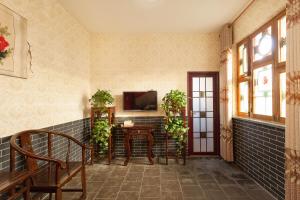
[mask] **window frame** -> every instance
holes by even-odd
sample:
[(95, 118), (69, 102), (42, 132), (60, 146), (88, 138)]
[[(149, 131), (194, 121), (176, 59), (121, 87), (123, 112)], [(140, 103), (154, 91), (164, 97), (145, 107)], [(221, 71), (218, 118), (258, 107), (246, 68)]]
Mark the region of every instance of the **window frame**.
[[(238, 68), (237, 73), (237, 115), (243, 117), (247, 117), (270, 121), (274, 121), (282, 123), (285, 123), (285, 118), (281, 117), (280, 114), (281, 107), (280, 102), (280, 73), (284, 73), (285, 71), (286, 62), (279, 62), (279, 47), (278, 40), (279, 42), (278, 23), (279, 20), (286, 15), (286, 11), (284, 9), (276, 16), (237, 44), (237, 64)], [(253, 75), (253, 71), (258, 68), (271, 64), (272, 66), (272, 116), (257, 114), (253, 113), (254, 97), (254, 88), (253, 83), (254, 79)], [(254, 54), (253, 41), (256, 35), (266, 30), (266, 29), (271, 26), (271, 35), (273, 40), (272, 47), (272, 54), (261, 59), (262, 60), (254, 61)], [(240, 90), (239, 86), (241, 82), (245, 82), (248, 81), (249, 91), (248, 98), (248, 113), (240, 112)], [(247, 45), (248, 63), (248, 75), (240, 75), (240, 54), (239, 49), (241, 45)]]

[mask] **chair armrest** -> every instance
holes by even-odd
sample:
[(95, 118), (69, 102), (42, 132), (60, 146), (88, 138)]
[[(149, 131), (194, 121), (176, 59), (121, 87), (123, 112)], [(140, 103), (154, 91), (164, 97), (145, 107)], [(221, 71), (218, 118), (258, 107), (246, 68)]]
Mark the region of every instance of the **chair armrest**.
[(27, 157), (39, 160), (47, 161), (50, 162), (54, 162), (58, 164), (61, 169), (65, 169), (66, 167), (66, 163), (58, 159), (56, 159), (45, 156), (36, 155), (32, 153), (21, 148), (13, 143), (11, 143), (11, 148), (12, 148), (21, 154)]

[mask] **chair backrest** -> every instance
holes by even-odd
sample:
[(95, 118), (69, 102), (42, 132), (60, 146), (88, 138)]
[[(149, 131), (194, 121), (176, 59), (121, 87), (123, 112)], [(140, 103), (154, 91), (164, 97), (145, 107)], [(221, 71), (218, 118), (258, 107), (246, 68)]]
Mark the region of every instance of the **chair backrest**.
[[(31, 152), (29, 153), (34, 153), (32, 146), (31, 138), (31, 134), (25, 132), (19, 136), (21, 147), (25, 150)], [(32, 158), (27, 157), (26, 159), (27, 169), (31, 171), (34, 171), (38, 169), (38, 167), (37, 160)]]

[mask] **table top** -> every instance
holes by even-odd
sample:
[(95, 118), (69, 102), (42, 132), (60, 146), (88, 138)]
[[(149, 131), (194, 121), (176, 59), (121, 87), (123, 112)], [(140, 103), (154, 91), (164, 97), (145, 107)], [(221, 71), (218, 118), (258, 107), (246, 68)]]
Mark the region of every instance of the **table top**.
[(133, 126), (127, 126), (125, 127), (121, 125), (121, 128), (124, 129), (139, 130), (146, 130), (153, 129), (156, 127), (152, 125), (142, 124), (136, 124)]

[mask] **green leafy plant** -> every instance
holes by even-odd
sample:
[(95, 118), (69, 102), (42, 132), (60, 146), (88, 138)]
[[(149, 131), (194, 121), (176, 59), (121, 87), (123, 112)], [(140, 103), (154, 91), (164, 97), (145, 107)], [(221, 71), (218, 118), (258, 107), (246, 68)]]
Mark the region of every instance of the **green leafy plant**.
[(90, 101), (92, 106), (96, 108), (105, 108), (107, 106), (112, 104), (114, 100), (114, 99), (110, 93), (109, 91), (105, 90), (97, 90), (97, 92), (93, 95), (91, 99), (88, 100)]
[(182, 152), (187, 141), (187, 133), (189, 128), (185, 127), (184, 124), (182, 117), (180, 117), (180, 113), (182, 109), (186, 106), (186, 96), (184, 92), (177, 90), (172, 90), (164, 96), (162, 100), (163, 102), (161, 106), (165, 112), (167, 117), (166, 123), (164, 128), (167, 133), (170, 134), (175, 141), (177, 146), (177, 154), (182, 154)]
[(100, 146), (99, 151), (100, 155), (105, 153), (108, 149), (109, 139), (113, 125), (110, 125), (110, 124), (107, 118), (105, 118), (107, 115), (107, 106), (111, 105), (113, 103), (114, 99), (108, 90), (97, 90), (97, 92), (93, 95), (89, 101), (91, 102), (91, 107), (96, 108), (99, 112), (97, 115), (97, 119), (95, 119), (91, 137), (91, 142), (93, 142)]
[(91, 140), (100, 146), (99, 150), (100, 149), (99, 153), (102, 154), (104, 154), (108, 149), (108, 143), (109, 137), (111, 134), (111, 128), (112, 128), (109, 124), (109, 123), (108, 119), (99, 119), (95, 121), (94, 126), (92, 132), (93, 133), (92, 136)]

